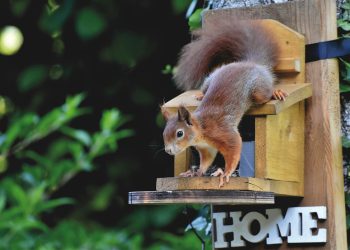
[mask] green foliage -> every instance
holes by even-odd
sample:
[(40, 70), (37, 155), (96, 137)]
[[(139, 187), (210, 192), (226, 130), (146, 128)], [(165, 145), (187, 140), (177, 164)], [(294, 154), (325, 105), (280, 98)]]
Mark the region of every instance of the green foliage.
[[(92, 171), (95, 158), (115, 151), (119, 140), (133, 135), (131, 130), (120, 128), (130, 119), (121, 114), (118, 109), (111, 109), (103, 112), (100, 122), (100, 130), (91, 134), (86, 131), (68, 126), (69, 122), (87, 113), (86, 109), (79, 107), (85, 96), (80, 94), (75, 96), (69, 97), (63, 105), (54, 109), (41, 117), (33, 113), (27, 113), (23, 115), (18, 114), (13, 118), (8, 130), (1, 137), (0, 149), (2, 160), (12, 156), (26, 162), (23, 166), (23, 171), (13, 176), (9, 176), (0, 183), (0, 227), (0, 236), (3, 240), (0, 244), (0, 248), (13, 249), (21, 245), (30, 246), (35, 245), (37, 240), (36, 236), (50, 232), (46, 225), (39, 220), (41, 214), (59, 206), (73, 204), (73, 200), (65, 197), (53, 199), (49, 197), (56, 189), (64, 185), (75, 175), (81, 171)], [(45, 138), (55, 132), (62, 132), (61, 136), (51, 143), (45, 152), (40, 153), (30, 148), (31, 144)], [(107, 185), (95, 199), (94, 204), (95, 208), (102, 209), (107, 204), (106, 200), (110, 198), (113, 193), (113, 186)], [(7, 167), (2, 167), (4, 171)]]
[(171, 2), (173, 10), (175, 14), (179, 14), (183, 13), (187, 9), (190, 4), (192, 0), (172, 0)]
[(346, 2), (340, 7), (343, 9), (343, 13), (342, 13), (341, 17), (338, 18), (337, 23), (339, 28), (341, 28), (342, 32), (342, 36), (346, 36), (349, 35), (350, 27), (350, 2)]
[[(190, 233), (186, 233), (185, 235), (181, 235), (177, 236), (167, 233), (163, 232), (155, 234), (156, 238), (159, 242), (151, 246), (146, 250), (172, 250), (177, 249), (186, 250), (201, 249), (201, 243), (195, 235), (196, 234)], [(206, 245), (206, 249), (212, 249), (210, 239), (209, 239), (205, 241)]]
[(26, 11), (30, 3), (30, 0), (13, 0), (11, 5), (10, 6), (12, 12), (15, 16), (19, 17), (23, 16), (23, 15)]
[[(5, 94), (14, 102), (15, 111), (2, 120), (0, 135), (0, 249), (187, 249), (201, 246), (199, 241), (191, 230), (185, 233), (186, 222), (178, 223), (183, 208), (178, 206), (142, 207), (135, 208), (131, 214), (127, 214), (130, 207), (126, 206), (125, 194), (137, 181), (138, 176), (146, 174), (146, 170), (140, 167), (146, 157), (138, 157), (146, 151), (149, 142), (143, 138), (137, 139), (138, 145), (126, 150), (130, 143), (123, 139), (132, 136), (135, 129), (142, 136), (145, 125), (140, 123), (140, 109), (144, 110), (151, 124), (156, 118), (151, 116), (160, 99), (161, 85), (151, 83), (143, 74), (153, 69), (149, 62), (157, 64), (156, 69), (165, 64), (161, 55), (162, 47), (155, 42), (161, 37), (167, 41), (166, 50), (170, 52), (171, 47), (177, 47), (175, 39), (164, 36), (166, 30), (159, 36), (157, 23), (160, 19), (165, 23), (171, 20), (178, 22), (178, 17), (170, 17), (184, 13), (192, 0), (175, 0), (159, 3), (168, 7), (153, 19), (141, 20), (150, 15), (145, 11), (155, 4), (150, 0), (134, 1), (95, 0), (88, 2), (73, 0), (50, 0), (44, 1), (12, 0), (1, 5), (2, 21), (7, 24), (7, 18), (10, 14), (24, 34), (24, 45), (19, 54), (3, 60), (3, 70), (9, 72), (3, 80)], [(113, 209), (121, 218), (109, 221), (110, 228), (104, 227), (96, 223), (106, 223), (101, 218)], [(0, 98), (0, 117), (12, 107), (4, 99)], [(82, 177), (88, 176), (90, 182), (77, 191), (73, 188), (79, 185)], [(167, 65), (162, 73), (171, 75), (175, 69)], [(192, 16), (192, 25), (199, 26), (200, 16)], [(127, 113), (137, 112), (130, 126), (131, 116), (122, 114), (119, 108)], [(157, 83), (162, 75), (152, 74), (151, 82)], [(154, 139), (157, 132), (148, 129), (147, 131)], [(157, 117), (159, 127), (163, 121), (160, 114)], [(63, 105), (58, 107), (59, 101), (67, 98)], [(83, 94), (75, 94), (81, 92), (88, 93), (87, 97)], [(202, 229), (201, 234), (209, 239)], [(135, 69), (139, 75), (132, 74)], [(194, 219), (194, 227), (198, 226)]]
[(51, 35), (54, 35), (62, 31), (63, 25), (64, 25), (71, 14), (74, 6), (75, 1), (73, 0), (63, 0), (61, 5), (58, 5), (55, 1), (51, 0), (53, 1), (48, 1), (48, 5), (46, 7), (43, 11), (42, 15), (39, 21), (39, 27), (45, 32)]
[(109, 62), (116, 62), (122, 65), (126, 66), (130, 68), (134, 67), (138, 62), (151, 54), (153, 50), (154, 44), (146, 37), (142, 35), (129, 31), (123, 31), (115, 35), (110, 46), (102, 50), (100, 55), (102, 60)]
[(188, 23), (189, 26), (191, 31), (192, 31), (201, 27), (202, 23), (202, 15), (203, 9), (199, 8), (201, 9), (197, 9), (190, 17)]
[(107, 25), (106, 21), (102, 15), (92, 8), (84, 8), (79, 11), (77, 15), (75, 26), (78, 35), (84, 40), (88, 40), (96, 37), (104, 31)]
[[(27, 234), (20, 237), (15, 237), (16, 241), (13, 241), (11, 245), (11, 249), (36, 249), (40, 250), (79, 249), (94, 249), (98, 250), (113, 249), (142, 249), (143, 236), (139, 234), (131, 235), (127, 232), (123, 231), (107, 230), (103, 229), (96, 225), (85, 225), (73, 220), (67, 220), (69, 221), (64, 221), (51, 230), (46, 230), (46, 232), (42, 234)], [(0, 247), (2, 247), (3, 243), (0, 243)]]
[(20, 91), (25, 92), (26, 92), (38, 86), (42, 83), (44, 82), (47, 77), (48, 73), (48, 68), (44, 65), (32, 65), (34, 66), (29, 66), (29, 67), (22, 71), (18, 78), (18, 87)]

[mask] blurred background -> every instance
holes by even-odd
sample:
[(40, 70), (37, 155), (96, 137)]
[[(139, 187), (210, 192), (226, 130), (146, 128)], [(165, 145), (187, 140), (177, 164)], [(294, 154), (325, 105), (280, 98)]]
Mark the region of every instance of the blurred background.
[(128, 206), (128, 191), (155, 190), (156, 177), (172, 176), (174, 159), (163, 152), (162, 131), (164, 123), (159, 111), (159, 105), (178, 94), (171, 79), (174, 66), (181, 47), (190, 40), (189, 30), (200, 23), (200, 14), (194, 10), (199, 4), (190, 9), (191, 19), (185, 17), (192, 0), (133, 0), (125, 1), (103, 0), (78, 1), (74, 0), (5, 0), (0, 2), (0, 118), (0, 249), (200, 249), (201, 243), (196, 236), (187, 226), (191, 220), (205, 240), (209, 240), (208, 207), (189, 207), (185, 215), (183, 206)]
[[(128, 206), (128, 191), (155, 190), (156, 177), (173, 176), (173, 158), (163, 151), (162, 130), (164, 122), (159, 111), (159, 105), (179, 94), (171, 78), (179, 51), (184, 44), (190, 41), (189, 31), (200, 26), (200, 13), (205, 1), (187, 0), (130, 0), (126, 1), (104, 0), (79, 1), (75, 0), (1, 0), (0, 5), (0, 238), (0, 249), (87, 249), (177, 250), (200, 249), (202, 244), (198, 237), (206, 243), (206, 249), (210, 249), (210, 212), (208, 206)], [(347, 217), (347, 228), (350, 229), (350, 101), (350, 68), (349, 57), (344, 57), (340, 63), (342, 115), (342, 125)], [(339, 36), (350, 36), (350, 1), (346, 0), (339, 9), (338, 18)], [(188, 226), (191, 221), (198, 235)]]

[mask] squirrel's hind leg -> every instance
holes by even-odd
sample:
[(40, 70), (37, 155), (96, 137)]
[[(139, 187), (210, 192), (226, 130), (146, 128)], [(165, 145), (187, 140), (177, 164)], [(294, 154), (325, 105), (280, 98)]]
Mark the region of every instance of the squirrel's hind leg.
[(269, 82), (265, 80), (257, 80), (257, 82), (256, 82), (252, 92), (252, 99), (255, 104), (263, 104), (269, 101), (273, 98), (274, 90), (271, 82)]

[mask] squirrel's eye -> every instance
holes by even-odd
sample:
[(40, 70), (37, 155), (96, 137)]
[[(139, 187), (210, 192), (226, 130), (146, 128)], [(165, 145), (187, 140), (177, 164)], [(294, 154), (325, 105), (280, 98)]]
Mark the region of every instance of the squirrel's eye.
[(184, 132), (181, 130), (179, 130), (179, 132), (178, 130), (176, 134), (177, 138), (180, 138), (184, 136)]

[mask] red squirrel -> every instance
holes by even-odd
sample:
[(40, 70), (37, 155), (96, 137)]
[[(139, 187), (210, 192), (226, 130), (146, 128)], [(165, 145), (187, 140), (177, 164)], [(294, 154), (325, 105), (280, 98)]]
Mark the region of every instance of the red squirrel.
[(178, 87), (183, 90), (202, 88), (203, 96), (199, 97), (202, 101), (192, 115), (183, 105), (179, 107), (177, 115), (171, 116), (167, 111), (161, 110), (167, 122), (163, 134), (165, 151), (172, 155), (178, 154), (190, 146), (194, 146), (199, 153), (200, 159), (199, 169), (194, 173), (190, 170), (179, 175), (184, 177), (195, 176), (202, 176), (214, 160), (218, 151), (223, 155), (225, 162), (225, 171), (220, 169), (212, 175), (220, 177), (220, 187), (224, 185), (224, 179), (228, 182), (230, 177), (237, 167), (240, 157), (242, 142), (238, 127), (244, 113), (254, 104), (262, 104), (274, 98), (283, 101), (288, 94), (280, 90), (274, 90), (275, 77), (273, 73), (273, 68), (276, 64), (279, 49), (271, 34), (259, 23), (252, 21), (242, 21), (216, 18), (218, 19), (206, 24), (205, 27), (192, 33), (195, 40), (184, 46), (180, 55), (174, 79)]

